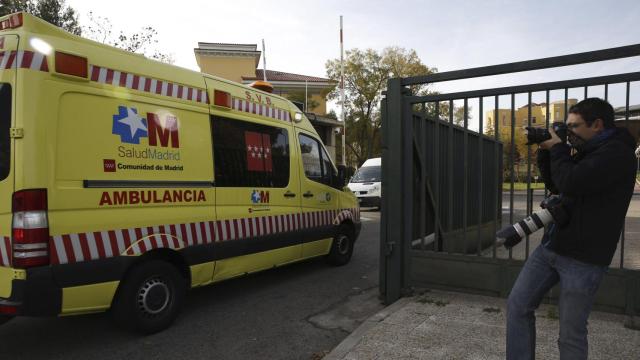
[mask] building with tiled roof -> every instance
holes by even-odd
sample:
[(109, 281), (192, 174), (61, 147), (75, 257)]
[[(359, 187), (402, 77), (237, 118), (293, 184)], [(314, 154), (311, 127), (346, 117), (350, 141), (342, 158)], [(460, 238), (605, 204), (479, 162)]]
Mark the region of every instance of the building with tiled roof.
[[(331, 155), (335, 158), (335, 135), (343, 124), (327, 116), (326, 96), (337, 84), (332, 80), (320, 77), (304, 75), (272, 70), (266, 70), (266, 78), (274, 87), (273, 93), (290, 99), (307, 112), (311, 121)], [(198, 42), (198, 48), (194, 49), (196, 60), (201, 72), (217, 76), (247, 85), (257, 80), (263, 80), (264, 70), (257, 68), (260, 61), (261, 53), (258, 49), (256, 44), (238, 44)]]
[[(331, 80), (325, 78), (303, 75), (289, 73), (278, 71), (271, 70), (267, 70), (266, 73), (267, 77), (270, 82), (299, 82), (320, 83), (331, 84)], [(247, 77), (243, 76), (243, 80), (252, 81), (259, 80), (263, 80), (264, 70), (262, 69), (256, 69), (253, 77), (249, 76)]]

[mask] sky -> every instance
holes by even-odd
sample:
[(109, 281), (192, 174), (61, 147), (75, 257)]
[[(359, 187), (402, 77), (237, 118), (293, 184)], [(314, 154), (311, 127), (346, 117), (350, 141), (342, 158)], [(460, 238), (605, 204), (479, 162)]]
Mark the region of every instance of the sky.
[[(173, 54), (177, 65), (198, 71), (193, 50), (199, 42), (259, 44), (265, 39), (267, 69), (324, 77), (326, 60), (340, 57), (339, 30), (339, 16), (344, 16), (344, 50), (355, 48), (381, 50), (389, 46), (398, 46), (415, 50), (425, 65), (437, 68), (439, 72), (555, 56), (640, 43), (640, 0), (603, 1), (497, 0), (470, 1), (452, 0), (431, 1), (375, 0), (269, 1), (265, 0), (205, 1), (127, 0), (67, 0), (67, 4), (78, 12), (81, 24), (88, 24), (88, 12), (110, 19), (115, 30), (136, 31), (145, 26), (153, 26), (158, 32), (158, 49)], [(437, 84), (435, 89), (444, 92), (551, 81), (635, 71), (640, 71), (640, 57), (512, 75)], [(640, 104), (640, 85), (633, 83), (631, 99)], [(620, 92), (613, 87), (614, 98)], [(516, 102), (527, 101), (519, 96)]]

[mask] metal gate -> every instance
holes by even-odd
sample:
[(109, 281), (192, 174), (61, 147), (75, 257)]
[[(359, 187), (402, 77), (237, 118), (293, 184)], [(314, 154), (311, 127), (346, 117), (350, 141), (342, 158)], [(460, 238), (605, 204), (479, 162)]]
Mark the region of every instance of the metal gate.
[[(509, 252), (495, 245), (495, 233), (503, 225), (519, 220), (532, 212), (535, 199), (541, 200), (547, 194), (543, 189), (534, 190), (532, 147), (527, 148), (525, 159), (516, 160), (516, 113), (526, 113), (525, 125), (537, 124), (533, 110), (546, 109), (537, 125), (548, 127), (552, 117), (566, 121), (567, 110), (572, 100), (569, 95), (578, 89), (582, 98), (598, 95), (608, 100), (611, 88), (621, 89), (625, 100), (615, 124), (636, 129), (636, 119), (630, 119), (630, 89), (633, 82), (640, 81), (640, 72), (452, 93), (420, 96), (413, 94), (418, 87), (437, 82), (467, 79), (603, 61), (640, 55), (640, 44), (583, 53), (407, 78), (397, 78), (389, 81), (386, 95), (382, 102), (383, 136), (382, 174), (384, 195), (382, 205), (380, 254), (380, 292), (385, 302), (390, 303), (409, 293), (414, 286), (443, 289), (506, 297), (524, 262), (539, 240), (540, 234), (535, 233)], [(631, 239), (623, 230), (615, 259), (599, 290), (595, 305), (596, 309), (632, 315), (640, 315), (640, 239)], [(526, 165), (526, 189), (516, 190), (516, 163)], [(469, 129), (470, 101), (477, 101), (478, 110), (477, 129)], [(454, 102), (462, 102), (463, 121), (459, 125), (454, 124)], [(525, 105), (516, 110), (516, 98), (525, 97)], [(552, 289), (547, 300), (554, 301), (558, 289)], [(532, 102), (533, 97), (545, 99), (544, 106)], [(489, 134), (484, 130), (490, 118), (492, 130)], [(552, 102), (552, 95), (560, 94), (560, 100)], [(627, 226), (635, 219), (627, 217)], [(636, 141), (639, 134), (634, 130)]]

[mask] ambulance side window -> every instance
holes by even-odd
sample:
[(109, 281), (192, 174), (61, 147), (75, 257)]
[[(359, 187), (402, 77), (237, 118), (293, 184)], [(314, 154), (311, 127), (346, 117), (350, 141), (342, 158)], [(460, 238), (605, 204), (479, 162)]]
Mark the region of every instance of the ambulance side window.
[(332, 169), (331, 162), (326, 153), (317, 140), (311, 137), (301, 134), (299, 136), (303, 165), (306, 177), (311, 180), (328, 185), (331, 185), (331, 177)]
[(212, 116), (214, 153), (215, 182), (217, 187), (268, 187), (283, 188), (289, 185), (290, 165), (290, 154), (288, 134), (287, 129), (258, 124), (216, 116)]

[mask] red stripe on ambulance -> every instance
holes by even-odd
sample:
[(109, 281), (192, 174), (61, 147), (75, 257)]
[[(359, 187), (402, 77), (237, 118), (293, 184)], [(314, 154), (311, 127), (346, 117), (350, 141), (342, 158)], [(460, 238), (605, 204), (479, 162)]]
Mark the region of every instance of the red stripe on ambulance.
[[(52, 236), (50, 241), (52, 264), (63, 264), (108, 258), (120, 255), (134, 256), (159, 248), (169, 248), (177, 250), (185, 247), (216, 242), (252, 238), (280, 233), (331, 225), (335, 226), (348, 219), (359, 222), (359, 208), (353, 209), (332, 210), (247, 218), (165, 225), (74, 234), (68, 234)], [(0, 238), (0, 266), (10, 266), (10, 238)]]

